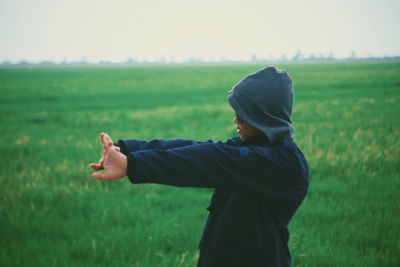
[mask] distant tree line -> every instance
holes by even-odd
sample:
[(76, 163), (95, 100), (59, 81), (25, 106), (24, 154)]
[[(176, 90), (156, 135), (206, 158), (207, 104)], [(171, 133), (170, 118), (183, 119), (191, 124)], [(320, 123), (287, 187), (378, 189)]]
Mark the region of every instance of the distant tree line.
[(78, 61), (69, 61), (55, 62), (51, 61), (31, 62), (24, 60), (17, 62), (4, 61), (0, 63), (0, 66), (57, 66), (69, 65), (71, 66), (78, 65), (76, 66), (87, 65), (127, 65), (150, 64), (199, 64), (222, 63), (248, 63), (255, 62), (253, 63), (274, 62), (307, 62), (330, 61), (341, 61), (364, 60), (385, 60), (389, 59), (394, 60), (400, 60), (400, 56), (369, 57), (358, 57), (355, 51), (352, 51), (348, 58), (336, 58), (332, 52), (327, 55), (321, 54), (317, 55), (312, 53), (305, 57), (299, 49), (297, 52), (290, 58), (283, 54), (278, 58), (264, 58), (253, 54), (246, 60), (236, 60), (225, 57), (204, 59), (200, 57), (188, 57), (178, 61), (172, 59), (168, 60), (163, 56), (159, 57), (158, 59), (152, 60), (141, 59), (133, 57), (128, 57), (128, 59), (122, 62), (114, 62), (106, 60), (102, 60), (96, 63), (90, 62), (84, 57)]

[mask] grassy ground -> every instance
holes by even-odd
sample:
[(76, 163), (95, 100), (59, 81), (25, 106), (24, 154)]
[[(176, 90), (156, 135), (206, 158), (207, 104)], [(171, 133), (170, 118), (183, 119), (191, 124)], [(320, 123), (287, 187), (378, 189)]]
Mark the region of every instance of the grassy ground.
[[(207, 214), (206, 209), (212, 191), (204, 189), (178, 188), (156, 185), (131, 185), (126, 179), (110, 183), (92, 180), (87, 164), (97, 160), (100, 152), (97, 136), (100, 131), (107, 132), (114, 138), (150, 139), (154, 138), (225, 139), (236, 135), (231, 120), (233, 114), (226, 100), (226, 93), (239, 79), (263, 66), (257, 65), (212, 65), (206, 66), (96, 67), (0, 68), (0, 266), (194, 266), (197, 258), (197, 246)], [(295, 94), (295, 105), (293, 117), (296, 141), (309, 160), (312, 180), (308, 196), (290, 224), (291, 237), (290, 246), (295, 266), (400, 266), (399, 237), (400, 135), (398, 115), (400, 111), (400, 61), (376, 61), (370, 62), (280, 64), (276, 66), (288, 70), (294, 80)]]

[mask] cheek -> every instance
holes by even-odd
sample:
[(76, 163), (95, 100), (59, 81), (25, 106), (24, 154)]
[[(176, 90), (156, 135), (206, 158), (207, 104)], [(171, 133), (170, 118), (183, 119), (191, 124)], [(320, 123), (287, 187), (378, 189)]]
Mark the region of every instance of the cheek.
[(260, 132), (257, 129), (249, 125), (245, 124), (244, 124), (239, 127), (239, 128), (242, 135), (249, 137), (257, 135)]

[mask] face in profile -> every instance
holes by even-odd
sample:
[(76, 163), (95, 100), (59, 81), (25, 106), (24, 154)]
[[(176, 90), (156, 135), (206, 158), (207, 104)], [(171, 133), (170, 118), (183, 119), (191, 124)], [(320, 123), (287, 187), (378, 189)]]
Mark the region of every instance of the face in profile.
[(262, 132), (254, 127), (247, 123), (236, 114), (234, 118), (233, 119), (233, 123), (237, 124), (236, 125), (237, 131), (242, 141), (245, 141), (253, 137), (261, 134)]

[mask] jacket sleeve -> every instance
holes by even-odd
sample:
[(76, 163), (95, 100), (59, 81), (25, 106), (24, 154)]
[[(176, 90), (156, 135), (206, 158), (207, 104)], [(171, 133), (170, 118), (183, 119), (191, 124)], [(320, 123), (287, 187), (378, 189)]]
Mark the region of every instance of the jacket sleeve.
[[(250, 191), (277, 197), (291, 198), (295, 200), (303, 199), (305, 193), (302, 184), (301, 178), (294, 174), (299, 173), (291, 166), (284, 166), (288, 159), (279, 161), (267, 157), (261, 156), (250, 147), (239, 147), (228, 145), (225, 143), (201, 143), (176, 148), (164, 149), (151, 149), (133, 152), (128, 153), (128, 176), (132, 183), (154, 183), (186, 187), (223, 188), (229, 188)], [(289, 171), (287, 167), (293, 168)]]
[[(120, 148), (122, 153), (126, 155), (131, 152), (153, 149), (159, 149), (164, 150), (168, 149), (181, 147), (193, 145), (207, 143), (215, 143), (211, 140), (203, 141), (198, 141), (183, 139), (165, 140), (159, 139), (155, 139), (150, 141), (132, 140), (122, 139), (118, 142), (114, 144)], [(238, 138), (234, 138), (227, 140), (226, 144), (235, 146), (238, 145)], [(222, 143), (221, 141), (217, 143)]]
[[(169, 140), (155, 139), (150, 141), (132, 140), (122, 139), (117, 143), (114, 144), (120, 148), (122, 153), (126, 155), (131, 152), (153, 149), (159, 149), (163, 150), (191, 145), (202, 143), (197, 141), (181, 139)], [(211, 142), (210, 140), (205, 142)]]

